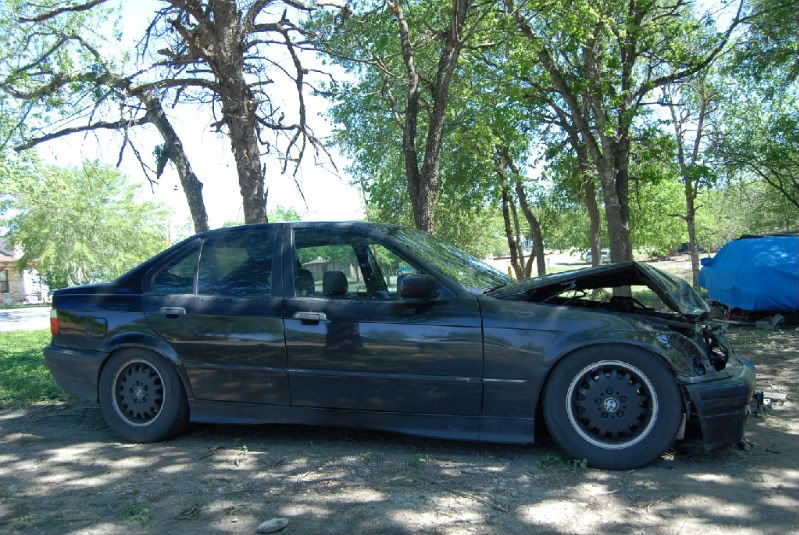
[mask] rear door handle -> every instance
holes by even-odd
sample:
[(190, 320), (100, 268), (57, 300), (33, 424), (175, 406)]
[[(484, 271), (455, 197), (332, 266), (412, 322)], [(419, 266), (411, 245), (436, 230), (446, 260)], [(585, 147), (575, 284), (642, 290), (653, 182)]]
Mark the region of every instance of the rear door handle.
[(186, 309), (182, 307), (163, 307), (159, 309), (161, 313), (168, 318), (177, 318), (182, 315), (186, 315)]
[(326, 320), (326, 314), (321, 312), (297, 312), (292, 315), (293, 319), (297, 319), (301, 320), (303, 324), (317, 324), (321, 321)]

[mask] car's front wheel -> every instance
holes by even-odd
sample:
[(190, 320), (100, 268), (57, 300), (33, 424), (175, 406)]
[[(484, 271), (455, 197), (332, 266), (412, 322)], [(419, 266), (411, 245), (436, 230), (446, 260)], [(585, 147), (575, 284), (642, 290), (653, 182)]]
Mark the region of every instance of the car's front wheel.
[(113, 354), (105, 365), (101, 374), (99, 388), (99, 398), (103, 416), (111, 428), (125, 439), (135, 442), (152, 442), (166, 439), (181, 432), (188, 424), (188, 406), (182, 383), (173, 365), (161, 356), (147, 350), (130, 348), (121, 350)]
[(545, 387), (543, 410), (548, 430), (560, 447), (573, 457), (587, 460), (592, 467), (612, 469), (631, 469), (650, 463), (665, 452), (672, 444), (680, 427), (683, 413), (682, 398), (671, 369), (662, 359), (644, 350), (627, 346), (598, 346), (577, 351), (559, 362), (549, 378)]

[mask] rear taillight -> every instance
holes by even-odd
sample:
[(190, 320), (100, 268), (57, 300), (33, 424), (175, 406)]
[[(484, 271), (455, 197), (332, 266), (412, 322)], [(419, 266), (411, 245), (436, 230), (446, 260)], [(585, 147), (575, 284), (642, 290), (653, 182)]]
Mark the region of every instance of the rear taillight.
[(52, 336), (58, 335), (59, 331), (58, 318), (57, 309), (51, 309), (50, 316), (50, 328)]

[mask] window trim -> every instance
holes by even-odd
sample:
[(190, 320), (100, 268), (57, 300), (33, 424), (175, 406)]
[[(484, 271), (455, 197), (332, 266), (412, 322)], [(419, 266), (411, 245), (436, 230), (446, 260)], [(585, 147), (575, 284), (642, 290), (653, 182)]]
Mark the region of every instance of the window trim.
[[(197, 295), (197, 279), (199, 263), (199, 259), (202, 251), (202, 246), (205, 239), (199, 238), (188, 243), (174, 251), (166, 257), (149, 271), (146, 277), (146, 287), (142, 293), (161, 296), (176, 295)], [(194, 278), (191, 293), (158, 293), (153, 290), (155, 278), (176, 258), (187, 254), (187, 250), (198, 248), (195, 261)]]
[[(293, 299), (299, 299), (333, 301), (347, 301), (363, 303), (370, 302), (388, 303), (404, 301), (401, 299), (396, 300), (386, 299), (359, 299), (350, 297), (332, 298), (323, 295), (305, 296), (297, 296), (294, 275), (296, 266), (299, 261), (298, 250), (296, 243), (296, 231), (301, 230), (312, 231), (312, 227), (290, 227), (289, 232), (290, 238), (288, 242), (290, 253), (285, 255), (289, 258), (291, 268), (287, 283), (290, 287), (286, 294)], [(446, 293), (450, 293), (449, 289), (436, 274), (431, 273), (429, 269), (421, 266), (420, 262), (396, 246), (389, 240), (381, 236), (376, 236), (368, 232), (360, 232), (352, 230), (348, 230), (337, 234), (344, 238), (364, 239), (367, 243), (368, 255), (373, 256), (370, 249), (370, 245), (379, 245), (396, 255), (415, 269), (434, 278), (439, 285)], [(357, 253), (351, 243), (347, 243), (353, 250), (353, 254), (357, 257)], [(363, 278), (363, 272), (359, 273)]]
[[(208, 298), (243, 299), (260, 299), (281, 298), (282, 296), (277, 292), (282, 288), (275, 283), (277, 279), (276, 274), (281, 277), (280, 268), (280, 257), (283, 253), (279, 249), (280, 229), (276, 227), (272, 228), (266, 227), (259, 229), (255, 229), (233, 230), (204, 236), (201, 240), (200, 249), (195, 267), (193, 291), (193, 295)], [(271, 247), (272, 263), (270, 293), (268, 296), (255, 296), (249, 297), (214, 294), (199, 294), (199, 271), (205, 246), (209, 239), (218, 239), (222, 240), (227, 236), (241, 235), (246, 233), (263, 234), (268, 233), (272, 234)]]
[[(6, 293), (6, 294), (10, 293), (10, 284), (9, 269), (1, 269), (0, 274), (5, 274), (5, 280), (0, 280), (0, 293)], [(4, 285), (5, 289), (2, 289)]]

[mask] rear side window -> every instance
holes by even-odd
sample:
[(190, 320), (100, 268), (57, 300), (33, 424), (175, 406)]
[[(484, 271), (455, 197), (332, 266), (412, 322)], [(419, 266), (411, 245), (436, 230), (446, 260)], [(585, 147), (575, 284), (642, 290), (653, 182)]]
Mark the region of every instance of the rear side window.
[(191, 247), (185, 252), (170, 260), (156, 275), (153, 279), (151, 287), (152, 292), (158, 294), (193, 294), (195, 273), (197, 262), (197, 257), (199, 253), (199, 242), (195, 246)]
[(209, 237), (204, 243), (199, 265), (198, 294), (236, 297), (263, 297), (271, 295), (273, 243), (275, 234), (273, 229), (258, 229)]

